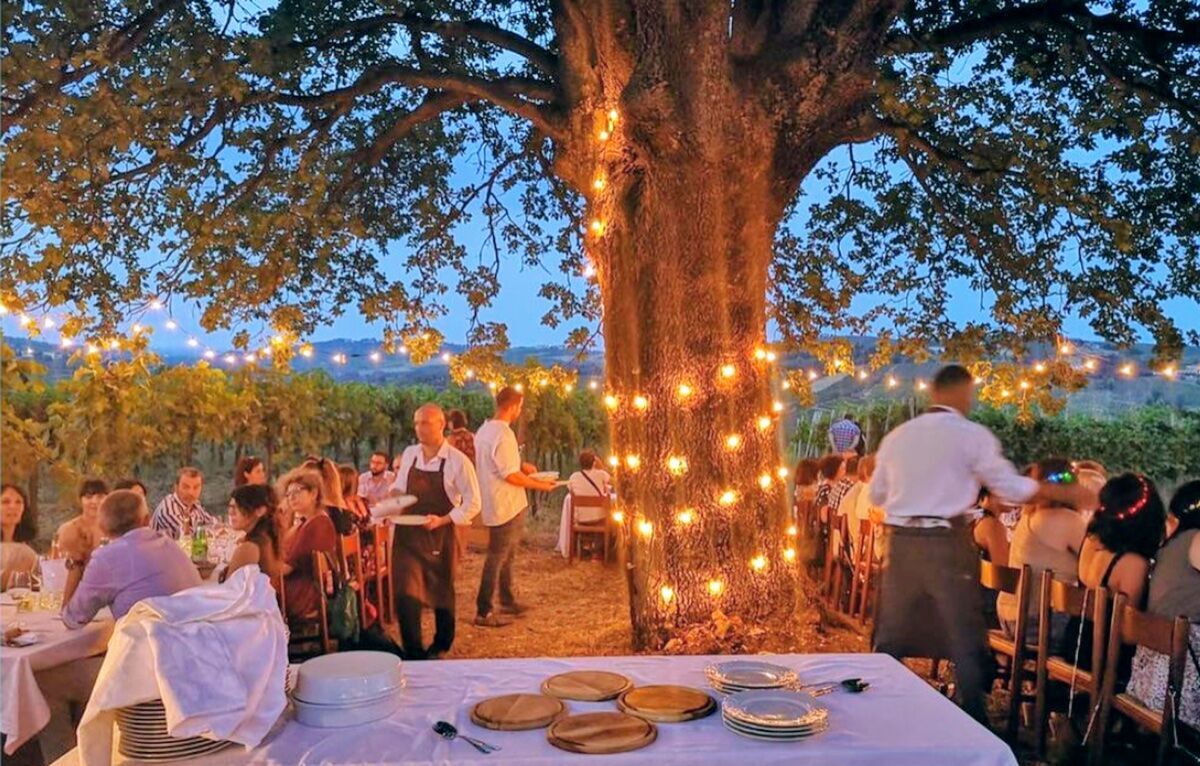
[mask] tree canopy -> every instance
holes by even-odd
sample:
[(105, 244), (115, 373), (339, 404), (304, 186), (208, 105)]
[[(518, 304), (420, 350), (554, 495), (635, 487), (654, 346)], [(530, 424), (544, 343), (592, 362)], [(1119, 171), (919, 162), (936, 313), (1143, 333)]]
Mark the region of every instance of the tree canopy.
[[(628, 125), (618, 167), (631, 176), (654, 174), (653, 159), (694, 141), (679, 114), (702, 109), (708, 91), (688, 84), (719, 70), (739, 102), (748, 138), (757, 125), (772, 124), (770, 217), (780, 219), (769, 288), (770, 315), (787, 340), (813, 348), (830, 332), (876, 332), (890, 342), (950, 344), (964, 355), (1056, 337), (1066, 312), (1082, 316), (1101, 337), (1124, 342), (1149, 332), (1168, 358), (1189, 338), (1161, 307), (1167, 297), (1200, 298), (1200, 8), (1189, 1), (1002, 0), (538, 1), (281, 0), (262, 4), (195, 0), (68, 0), (4, 3), (2, 302), (11, 309), (68, 311), (67, 332), (103, 337), (154, 299), (199, 303), (206, 329), (260, 327), (298, 339), (342, 311), (387, 321), (388, 336), (419, 355), (433, 353), (448, 293), (462, 293), (474, 315), (469, 342), (490, 353), (506, 343), (505, 325), (487, 314), (509, 258), (544, 276), (549, 322), (580, 347), (595, 339), (601, 304), (585, 250), (588, 194), (607, 179), (593, 176), (588, 157), (608, 109)], [(957, 324), (947, 316), (948, 299), (964, 290), (981, 296), (978, 319)], [(461, 236), (470, 226), (486, 230), (482, 248), (468, 248)], [(238, 344), (258, 342), (243, 330)]]

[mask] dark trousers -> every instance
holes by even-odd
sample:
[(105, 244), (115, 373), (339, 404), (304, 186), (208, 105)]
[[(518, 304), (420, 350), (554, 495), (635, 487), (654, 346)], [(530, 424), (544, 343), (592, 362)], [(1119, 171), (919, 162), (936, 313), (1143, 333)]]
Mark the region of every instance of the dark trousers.
[(502, 606), (513, 606), (516, 602), (512, 582), (512, 568), (518, 546), (521, 540), (525, 526), (526, 510), (522, 510), (519, 514), (506, 523), (488, 528), (489, 538), (487, 553), (482, 572), (477, 599), (477, 614), (482, 617), (491, 613), (494, 592), (499, 586), (499, 599)]
[(395, 605), (401, 641), (405, 657), (409, 659), (423, 659), (429, 652), (446, 652), (451, 648), (455, 636), (456, 614), (454, 608), (444, 609), (434, 609), (435, 629), (433, 642), (426, 650), (422, 635), (422, 617), (423, 605), (420, 600), (411, 596), (397, 596)]
[(979, 581), (979, 559), (968, 527), (960, 525), (950, 529), (919, 529), (888, 526), (876, 625), (873, 640), (874, 650), (898, 657), (948, 657), (954, 663), (959, 704), (969, 715), (987, 725), (985, 698), (989, 662), (986, 647), (986, 633)]

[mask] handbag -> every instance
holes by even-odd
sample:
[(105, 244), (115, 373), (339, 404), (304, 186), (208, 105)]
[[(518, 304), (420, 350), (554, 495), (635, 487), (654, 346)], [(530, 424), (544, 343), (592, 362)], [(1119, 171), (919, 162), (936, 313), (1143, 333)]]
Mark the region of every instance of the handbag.
[[(326, 595), (330, 637), (341, 642), (358, 642), (361, 630), (358, 602), (359, 594), (348, 580), (343, 575), (338, 567), (330, 565), (330, 570), (333, 578), (332, 591)], [(323, 554), (328, 558), (330, 554)]]

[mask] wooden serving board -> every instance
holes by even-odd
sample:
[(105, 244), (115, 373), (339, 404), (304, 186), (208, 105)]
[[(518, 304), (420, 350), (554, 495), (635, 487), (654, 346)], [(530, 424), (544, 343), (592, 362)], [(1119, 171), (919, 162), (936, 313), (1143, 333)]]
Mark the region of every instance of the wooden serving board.
[(523, 694), (504, 695), (483, 700), (472, 707), (471, 718), (474, 723), (489, 729), (514, 731), (541, 728), (546, 726), (566, 713), (566, 706), (560, 699), (540, 694)]
[(570, 671), (553, 676), (545, 680), (540, 689), (545, 694), (562, 699), (585, 701), (603, 701), (612, 699), (633, 687), (630, 679), (620, 674), (603, 671)]
[(716, 702), (709, 695), (701, 690), (690, 687), (670, 685), (652, 685), (631, 689), (621, 694), (617, 700), (618, 708), (626, 713), (656, 722), (680, 722), (706, 717), (716, 710)]
[(657, 729), (653, 723), (636, 717), (617, 712), (607, 711), (566, 716), (554, 722), (547, 730), (547, 740), (556, 747), (572, 752), (586, 754), (608, 754), (632, 751), (645, 747), (656, 739)]

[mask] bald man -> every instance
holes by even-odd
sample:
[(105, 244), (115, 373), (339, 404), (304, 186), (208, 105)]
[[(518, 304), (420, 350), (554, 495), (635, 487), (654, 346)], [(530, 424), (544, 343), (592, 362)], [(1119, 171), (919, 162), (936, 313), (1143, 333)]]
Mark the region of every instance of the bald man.
[[(414, 426), (418, 443), (405, 449), (400, 458), (392, 493), (412, 495), (418, 499), (409, 514), (426, 516), (424, 526), (397, 525), (394, 529), (392, 566), (397, 615), (405, 658), (410, 659), (436, 659), (450, 650), (455, 634), (455, 579), (458, 551), (454, 525), (467, 526), (480, 509), (480, 493), (474, 467), (466, 455), (448, 443), (444, 435), (446, 424), (445, 414), (437, 404), (426, 403), (414, 412)], [(420, 626), (423, 607), (433, 608), (435, 617), (435, 633), (432, 645), (425, 647)]]

